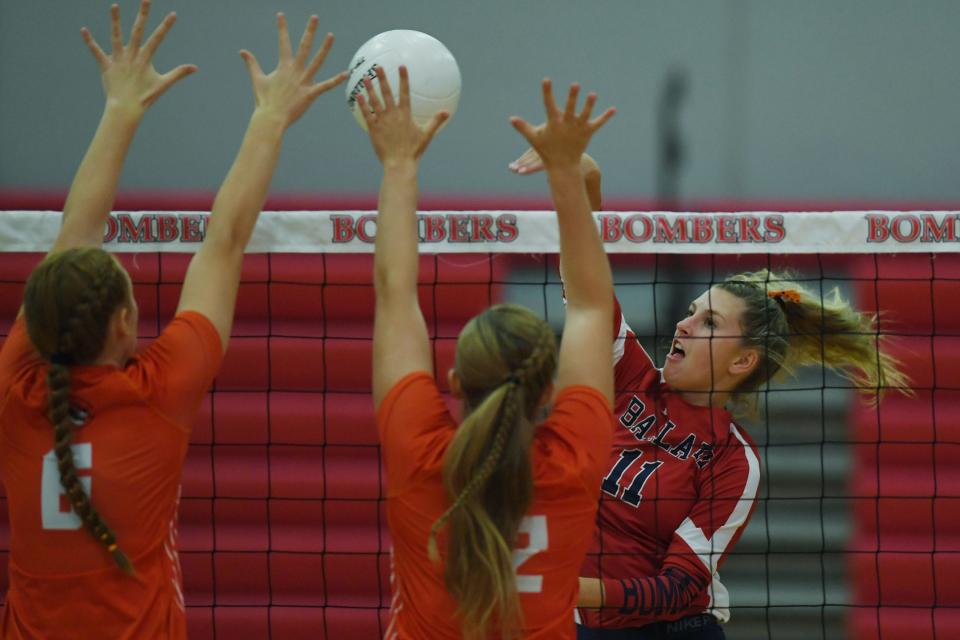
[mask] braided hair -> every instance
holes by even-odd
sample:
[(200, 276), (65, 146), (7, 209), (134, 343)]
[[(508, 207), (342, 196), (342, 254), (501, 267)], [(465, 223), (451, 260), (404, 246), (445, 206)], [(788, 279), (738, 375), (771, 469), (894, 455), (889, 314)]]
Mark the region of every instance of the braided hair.
[(33, 271), (27, 282), (24, 295), (24, 308), (28, 332), (33, 344), (41, 356), (50, 362), (47, 378), (48, 394), (48, 416), (53, 426), (55, 452), (62, 487), (73, 509), (90, 532), (104, 547), (123, 571), (132, 575), (133, 569), (128, 558), (118, 545), (116, 536), (96, 510), (77, 474), (72, 446), (74, 425), (70, 415), (71, 365), (84, 365), (95, 361), (105, 347), (110, 321), (113, 313), (131, 300), (131, 293), (128, 279), (123, 269), (112, 256), (99, 248), (75, 248), (50, 255)]
[(444, 460), (443, 481), (452, 505), (433, 525), (428, 542), (428, 553), (434, 561), (440, 560), (435, 537), (444, 526), (449, 528), (445, 576), (447, 587), (457, 601), (465, 638), (484, 638), (494, 618), (499, 622), (501, 638), (514, 636), (521, 613), (517, 596), (512, 554), (521, 522), (533, 501), (533, 483), (530, 453), (535, 427), (533, 420), (541, 399), (551, 383), (557, 364), (556, 338), (549, 325), (528, 310), (516, 305), (495, 305), (472, 319), (460, 334), (456, 351), (455, 371), (463, 391), (466, 416), (457, 431)]

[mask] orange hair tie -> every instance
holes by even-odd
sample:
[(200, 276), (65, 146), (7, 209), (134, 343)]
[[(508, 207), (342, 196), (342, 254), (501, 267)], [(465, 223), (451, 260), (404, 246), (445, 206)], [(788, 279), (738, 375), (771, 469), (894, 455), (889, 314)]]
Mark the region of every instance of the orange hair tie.
[(785, 299), (798, 304), (801, 300), (801, 296), (798, 291), (791, 289), (770, 291), (767, 294), (770, 298), (781, 301)]

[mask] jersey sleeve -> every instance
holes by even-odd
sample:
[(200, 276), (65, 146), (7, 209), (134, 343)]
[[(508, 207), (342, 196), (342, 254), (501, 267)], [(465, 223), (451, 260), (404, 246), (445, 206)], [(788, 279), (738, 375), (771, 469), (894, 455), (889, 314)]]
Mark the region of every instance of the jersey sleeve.
[(629, 390), (646, 389), (651, 387), (659, 381), (660, 373), (650, 356), (644, 349), (624, 317), (619, 301), (615, 296), (614, 303), (613, 350), (614, 380), (614, 387), (617, 394)]
[[(626, 320), (618, 298), (614, 295), (613, 325), (612, 330), (613, 350), (614, 384), (615, 394), (628, 390), (646, 389), (656, 384), (660, 377), (660, 373), (652, 359), (644, 349)], [(562, 300), (566, 304), (565, 292)]]
[(442, 465), (446, 447), (456, 428), (456, 424), (447, 407), (432, 376), (428, 372), (418, 371), (409, 374), (396, 383), (382, 400), (376, 416), (376, 420), (387, 477), (388, 490), (392, 493), (400, 491), (418, 471)]
[(545, 433), (537, 438), (549, 436), (557, 450), (565, 453), (571, 466), (593, 494), (599, 494), (600, 478), (608, 463), (613, 436), (614, 418), (605, 396), (593, 387), (578, 385), (565, 388), (557, 397), (549, 418), (539, 429)]
[(220, 368), (223, 358), (223, 348), (218, 332), (208, 318), (198, 312), (188, 311), (177, 315), (166, 327), (160, 336), (136, 358), (132, 368), (128, 372), (153, 406), (176, 423), (187, 428), (191, 427), (201, 404)]
[(732, 423), (727, 444), (715, 451), (713, 457), (701, 471), (699, 492), (700, 498), (687, 517), (676, 530), (658, 575), (619, 579), (604, 578), (605, 607), (618, 609), (620, 615), (667, 616), (685, 610), (710, 584), (747, 525), (755, 507), (760, 475), (759, 461), (754, 446)]
[(36, 353), (27, 331), (25, 316), (21, 313), (14, 322), (8, 335), (0, 348), (0, 394), (6, 394), (7, 390), (17, 373), (33, 360), (39, 357)]

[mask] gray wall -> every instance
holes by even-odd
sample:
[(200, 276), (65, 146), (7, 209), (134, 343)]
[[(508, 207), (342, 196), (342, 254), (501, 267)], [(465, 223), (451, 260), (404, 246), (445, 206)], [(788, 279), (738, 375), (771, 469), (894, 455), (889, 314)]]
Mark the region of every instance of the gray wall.
[[(262, 2), (257, 0), (157, 1), (152, 24), (167, 10), (177, 9), (180, 19), (157, 57), (161, 71), (188, 60), (202, 69), (162, 99), (146, 119), (128, 162), (123, 189), (215, 190), (236, 150), (252, 104), (246, 71), (236, 51), (249, 47), (268, 69), (275, 63), (274, 10), (286, 10), (296, 39), (307, 15), (315, 11), (339, 39), (325, 70), (344, 68), (355, 49), (372, 34), (392, 28), (412, 28), (432, 33), (450, 46), (461, 66), (465, 85), (460, 109), (424, 161), (423, 191), (436, 194), (544, 194), (543, 180), (514, 178), (504, 167), (525, 145), (505, 121), (510, 113), (539, 118), (538, 80), (547, 73), (563, 84), (577, 79), (601, 94), (601, 104), (616, 104), (621, 112), (591, 147), (604, 166), (607, 196), (642, 197), (653, 194), (655, 169), (654, 106), (665, 70), (678, 63), (690, 71), (691, 93), (681, 116), (690, 155), (681, 193), (693, 198), (960, 199), (958, 172), (960, 81), (960, 3), (953, 0), (596, 0), (592, 2), (565, 0), (359, 0)], [(65, 188), (98, 120), (102, 100), (97, 71), (79, 36), (79, 26), (89, 25), (103, 45), (108, 43), (107, 2), (56, 0), (0, 0), (0, 188)], [(322, 99), (289, 134), (274, 190), (306, 193), (368, 193), (376, 190), (379, 169), (364, 137), (347, 112), (341, 90)], [(135, 0), (121, 0), (127, 29), (135, 11)]]

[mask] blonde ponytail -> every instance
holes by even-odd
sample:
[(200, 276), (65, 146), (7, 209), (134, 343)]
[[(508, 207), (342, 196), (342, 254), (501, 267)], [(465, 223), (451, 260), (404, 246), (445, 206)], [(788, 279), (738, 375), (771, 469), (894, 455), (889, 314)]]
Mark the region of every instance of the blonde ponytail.
[(521, 522), (534, 498), (530, 451), (534, 434), (533, 415), (551, 382), (557, 362), (555, 338), (549, 326), (524, 307), (497, 304), (473, 319), (463, 330), (458, 341), (455, 370), (463, 391), (466, 415), (445, 456), (443, 480), (452, 505), (433, 525), (428, 543), (428, 553), (433, 560), (440, 560), (435, 538), (444, 527), (449, 527), (445, 574), (447, 587), (458, 603), (464, 639), (485, 638), (496, 621), (501, 638), (514, 638), (522, 622), (511, 555)]
[(888, 389), (894, 389), (911, 396), (910, 381), (902, 371), (902, 364), (884, 349), (885, 338), (878, 333), (876, 315), (857, 311), (841, 295), (837, 288), (822, 296), (813, 294), (792, 279), (790, 274), (774, 273), (764, 269), (732, 276), (716, 286), (742, 299), (746, 307), (740, 319), (744, 342), (765, 354), (756, 370), (742, 382), (735, 395), (735, 400), (743, 400), (745, 394), (756, 391), (769, 380), (792, 375), (802, 367), (822, 364), (853, 383), (858, 391), (867, 397), (869, 403), (876, 403)]

